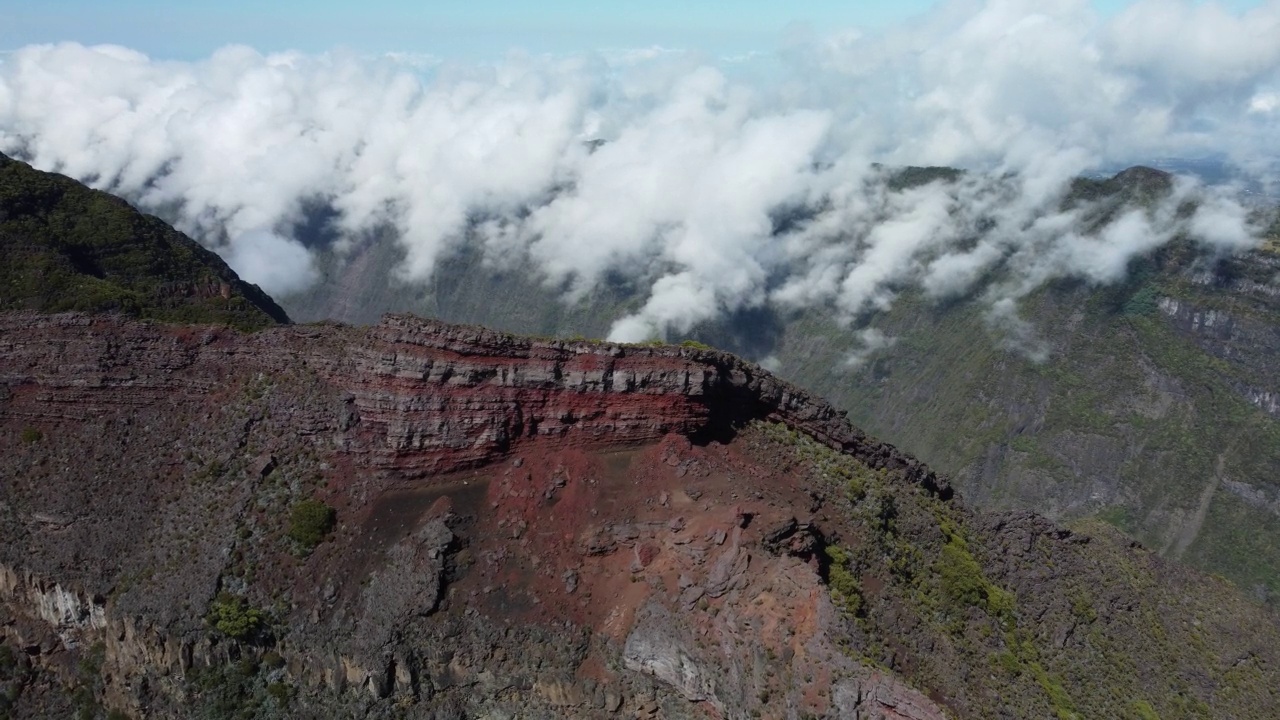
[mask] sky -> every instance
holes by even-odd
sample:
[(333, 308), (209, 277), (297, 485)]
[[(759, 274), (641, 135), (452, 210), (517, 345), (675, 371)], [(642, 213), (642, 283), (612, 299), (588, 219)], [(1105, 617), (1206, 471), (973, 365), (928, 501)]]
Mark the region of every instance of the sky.
[[(935, 4), (811, 3), (807, 5), (739, 1), (730, 13), (692, 1), (396, 4), (187, 3), (45, 1), (15, 8), (11, 0), (0, 15), (0, 151), (126, 197), (220, 253), (238, 273), (278, 297), (301, 291), (317, 280), (317, 252), (344, 259), (375, 238), (391, 238), (405, 255), (389, 282), (429, 285), (440, 261), (467, 245), (493, 265), (533, 273), (572, 304), (621, 273), (646, 291), (642, 307), (613, 326), (615, 340), (680, 335), (723, 314), (754, 308), (821, 309), (859, 332), (869, 350), (893, 343), (866, 324), (910, 286), (937, 300), (963, 297), (982, 304), (992, 325), (1031, 355), (1040, 347), (1018, 316), (1019, 300), (1056, 277), (1107, 285), (1124, 278), (1130, 259), (1186, 234), (1212, 253), (1239, 252), (1259, 244), (1261, 228), (1233, 190), (1180, 178), (1167, 205), (1113, 216), (1062, 204), (1073, 178), (1170, 158), (1219, 162), (1255, 186), (1280, 191), (1280, 0), (1238, 3), (1149, 0), (1101, 5), (1091, 0), (948, 0)], [(903, 193), (887, 192), (885, 168), (946, 164), (970, 173)], [(316, 206), (328, 208), (329, 232), (318, 246), (298, 230)], [(1198, 211), (1179, 214), (1179, 203), (1193, 200)]]
[[(729, 55), (771, 50), (796, 27), (825, 31), (852, 28), (873, 32), (938, 10), (936, 0), (859, 1), (855, 0), (737, 0), (733, 2), (698, 0), (466, 0), (370, 0), (358, 3), (323, 0), (262, 2), (245, 0), (200, 0), (178, 3), (167, 0), (9, 0), (0, 12), (0, 51), (37, 43), (75, 41), (84, 44), (116, 43), (164, 59), (196, 59), (226, 44), (246, 44), (263, 51), (296, 50), (318, 52), (342, 47), (361, 52), (404, 52), (475, 61), (494, 58), (514, 48), (537, 53), (574, 53), (594, 50), (658, 46)], [(1093, 0), (1092, 5), (1102, 15), (1114, 15), (1133, 3), (1127, 0)], [(1257, 6), (1263, 0), (1227, 0), (1221, 4), (1234, 12)]]

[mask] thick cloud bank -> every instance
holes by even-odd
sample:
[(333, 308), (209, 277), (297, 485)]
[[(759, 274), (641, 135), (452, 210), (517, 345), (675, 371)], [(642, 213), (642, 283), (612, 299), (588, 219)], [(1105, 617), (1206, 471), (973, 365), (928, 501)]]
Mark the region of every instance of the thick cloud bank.
[[(651, 288), (644, 308), (614, 325), (613, 337), (631, 340), (686, 330), (723, 312), (763, 305), (828, 308), (847, 320), (890, 305), (904, 286), (941, 298), (973, 292), (995, 266), (1015, 271), (981, 293), (994, 321), (1016, 325), (1016, 300), (1052, 277), (1077, 276), (1105, 284), (1123, 276), (1128, 259), (1185, 231), (1218, 248), (1241, 249), (1256, 241), (1243, 207), (1192, 182), (1177, 183), (1172, 200), (1147, 212), (1126, 212), (1099, 227), (1086, 207), (1062, 210), (1067, 182), (1080, 173), (1164, 157), (1219, 157), (1260, 182), (1272, 180), (1280, 114), (1280, 0), (1237, 16), (1210, 2), (1144, 0), (1109, 21), (1098, 18), (1084, 0), (994, 0), (951, 3), (927, 19), (877, 35), (794, 36), (777, 52), (746, 59), (712, 61), (695, 53), (656, 50), (565, 58), (513, 56), (490, 66), (464, 66), (403, 56), (263, 54), (233, 46), (193, 64), (155, 60), (121, 47), (32, 46), (0, 58), (0, 148), (180, 217), (183, 228), (221, 252), (248, 279), (284, 295), (314, 282), (313, 254), (289, 233), (317, 202), (332, 207), (338, 250), (382, 227), (394, 226), (407, 254), (399, 280), (428, 281), (438, 261), (462, 242), (478, 243), (492, 261), (531, 267), (574, 299), (617, 271)], [(959, 179), (892, 192), (877, 164), (962, 166), (975, 171)], [(893, 342), (878, 333), (863, 334), (869, 352)], [(1187, 198), (1201, 202), (1192, 218), (1173, 211)]]

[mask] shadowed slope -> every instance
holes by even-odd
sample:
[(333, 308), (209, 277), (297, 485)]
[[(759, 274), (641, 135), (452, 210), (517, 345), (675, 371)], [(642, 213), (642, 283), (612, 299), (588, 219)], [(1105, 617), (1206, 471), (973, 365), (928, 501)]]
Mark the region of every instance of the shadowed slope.
[(168, 321), (221, 323), (249, 330), (289, 321), (284, 311), (256, 286), (243, 282), (219, 257), (151, 215), (144, 215), (119, 198), (88, 188), (64, 176), (40, 171), (0, 154), (0, 310), (31, 309), (53, 313), (70, 310), (116, 312), (130, 316)]

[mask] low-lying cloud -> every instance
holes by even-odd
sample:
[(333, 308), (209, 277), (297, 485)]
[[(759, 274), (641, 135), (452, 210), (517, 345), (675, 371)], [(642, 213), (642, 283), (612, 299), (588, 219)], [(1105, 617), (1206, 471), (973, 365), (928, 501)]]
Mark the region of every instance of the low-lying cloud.
[[(693, 52), (614, 53), (563, 58), (514, 54), (493, 65), (461, 65), (406, 56), (264, 54), (231, 46), (200, 62), (167, 62), (118, 47), (31, 46), (0, 58), (0, 148), (162, 211), (271, 293), (293, 293), (315, 280), (314, 253), (290, 233), (317, 201), (331, 207), (338, 254), (383, 227), (392, 227), (406, 254), (397, 281), (428, 282), (439, 262), (462, 243), (476, 243), (492, 262), (530, 268), (574, 301), (615, 272), (635, 278), (650, 290), (642, 309), (615, 324), (611, 336), (625, 341), (682, 332), (727, 312), (766, 305), (828, 309), (846, 321), (890, 307), (903, 288), (914, 287), (937, 299), (970, 294), (999, 268), (1001, 280), (979, 293), (994, 324), (1031, 343), (1016, 316), (1016, 300), (1050, 279), (1069, 276), (1104, 284), (1121, 279), (1131, 258), (1185, 232), (1218, 249), (1241, 250), (1257, 242), (1245, 209), (1222, 193), (1182, 180), (1170, 199), (1149, 212), (1123, 213), (1097, 228), (1087, 206), (1062, 209), (1068, 182), (1079, 174), (1160, 158), (1220, 158), (1254, 180), (1272, 181), (1280, 122), (1280, 0), (1235, 15), (1214, 3), (1146, 0), (1110, 20), (1097, 17), (1085, 0), (951, 2), (929, 17), (870, 37), (854, 31), (789, 39), (778, 51), (744, 60), (711, 61)], [(973, 170), (958, 179), (891, 192), (886, 169), (873, 165), (957, 165)], [(869, 353), (891, 342), (881, 335), (863, 335)], [(1175, 212), (1186, 199), (1200, 202), (1191, 218)]]

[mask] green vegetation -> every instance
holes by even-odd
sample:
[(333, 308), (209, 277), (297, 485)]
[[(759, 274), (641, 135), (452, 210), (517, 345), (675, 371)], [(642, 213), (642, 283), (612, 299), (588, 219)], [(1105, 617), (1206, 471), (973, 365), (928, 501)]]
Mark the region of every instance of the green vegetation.
[(216, 630), (226, 636), (236, 640), (248, 640), (258, 635), (266, 627), (267, 615), (259, 609), (251, 607), (246, 599), (224, 591), (211, 602), (207, 618), (210, 625)]
[(825, 548), (825, 553), (829, 561), (828, 584), (835, 604), (849, 615), (855, 617), (862, 614), (864, 601), (861, 587), (850, 566), (851, 559), (848, 552), (836, 545), (830, 545)]
[(266, 694), (271, 697), (277, 707), (283, 708), (287, 707), (290, 703), (294, 694), (295, 690), (292, 686), (284, 682), (274, 682), (266, 685)]
[(680, 343), (681, 347), (707, 351), (713, 351), (716, 349), (710, 345), (691, 339), (686, 339)]
[(1013, 621), (1014, 599), (1011, 593), (996, 586), (984, 575), (982, 569), (968, 549), (967, 543), (958, 532), (953, 532), (943, 546), (935, 568), (948, 607), (952, 608), (965, 606), (978, 607), (994, 618), (1000, 618), (1009, 622)]
[[(1076, 537), (1027, 516), (978, 517), (911, 484), (895, 470), (877, 469), (780, 425), (758, 422), (745, 431), (747, 446), (818, 488), (829, 488), (823, 512), (851, 520), (825, 549), (827, 589), (834, 605), (848, 618), (845, 652), (868, 666), (900, 669), (921, 691), (954, 699), (962, 717), (1036, 717), (1078, 720), (1085, 718), (1234, 717), (1268, 718), (1280, 695), (1262, 662), (1237, 664), (1235, 659), (1264, 647), (1280, 647), (1280, 632), (1261, 619), (1268, 616), (1227, 584), (1172, 567), (1154, 567), (1150, 556), (1104, 522), (1085, 519), (1073, 526)], [(1220, 628), (1254, 616), (1268, 639), (1242, 638)], [(1184, 680), (1190, 667), (1203, 678), (1195, 688)]]
[(900, 191), (926, 185), (934, 182), (953, 183), (965, 175), (963, 170), (947, 167), (931, 166), (927, 167), (909, 166), (891, 172), (888, 181), (888, 186), (891, 190)]
[(1111, 506), (1099, 511), (1096, 516), (1099, 520), (1109, 523), (1118, 529), (1124, 532), (1130, 532), (1134, 522), (1129, 509), (1122, 506)]
[(1154, 315), (1158, 310), (1159, 293), (1157, 286), (1148, 284), (1142, 287), (1125, 302), (1123, 309), (1123, 314), (1133, 316)]
[(20, 438), (23, 443), (31, 444), (40, 442), (43, 438), (43, 433), (34, 427), (26, 426), (20, 431)]
[(71, 695), (76, 711), (76, 720), (94, 720), (103, 712), (98, 699), (102, 690), (102, 665), (105, 658), (105, 645), (99, 641), (87, 648), (76, 666), (76, 683)]
[(39, 171), (0, 154), (0, 230), (0, 311), (13, 310), (109, 312), (170, 322), (226, 324), (250, 330), (289, 320), (282, 310), (260, 289), (242, 282), (219, 257), (151, 215), (143, 215), (118, 198), (88, 188), (64, 176)]
[(0, 644), (0, 720), (10, 720), (13, 716), (14, 708), (22, 694), (24, 688), (30, 680), (32, 673), (29, 666), (24, 667), (15, 651), (8, 644)]
[(209, 462), (192, 476), (192, 480), (198, 484), (208, 483), (216, 481), (223, 477), (228, 471), (226, 464), (218, 459), (209, 460)]
[(250, 654), (235, 662), (204, 667), (193, 667), (186, 675), (187, 686), (193, 697), (192, 716), (204, 720), (271, 720), (296, 716), (289, 708), (297, 689), (285, 682), (271, 679), (274, 675)]
[[(1195, 516), (1205, 488), (1217, 475), (1254, 486), (1267, 497), (1280, 494), (1280, 423), (1249, 403), (1240, 388), (1270, 388), (1266, 333), (1280, 315), (1280, 305), (1267, 298), (1242, 299), (1184, 280), (1180, 269), (1195, 263), (1194, 249), (1177, 242), (1135, 266), (1131, 283), (1101, 290), (1067, 282), (1045, 288), (1024, 300), (1020, 312), (1051, 344), (1047, 358), (1039, 362), (1001, 347), (1009, 339), (991, 328), (973, 303), (940, 305), (905, 292), (892, 310), (873, 324), (899, 341), (857, 377), (833, 377), (829, 368), (854, 347), (853, 335), (817, 313), (800, 318), (787, 333), (796, 339), (776, 353), (792, 377), (850, 410), (850, 421), (950, 474), (968, 500), (987, 508), (1033, 508), (1063, 513), (1064, 521), (1096, 514), (1154, 549), (1223, 575), (1262, 597), (1280, 598), (1280, 520), (1226, 491), (1216, 492), (1200, 527), (1171, 527)], [(1242, 346), (1221, 358), (1210, 351), (1218, 341), (1196, 339), (1158, 308), (1162, 298), (1175, 298), (1199, 310), (1230, 313), (1236, 337), (1248, 332), (1259, 336), (1255, 347)], [(1100, 487), (1110, 488), (1094, 503), (1082, 502)]]
[(1132, 716), (1139, 720), (1160, 720), (1159, 716), (1149, 702), (1142, 700), (1137, 700), (1132, 703), (1130, 708)]
[(1035, 453), (1037, 449), (1035, 438), (1026, 436), (1020, 435), (1010, 439), (1009, 444), (1009, 448), (1017, 452), (1030, 453)]
[(336, 517), (335, 509), (315, 499), (305, 499), (295, 504), (291, 510), (287, 535), (305, 551), (310, 551), (322, 542), (334, 525)]

